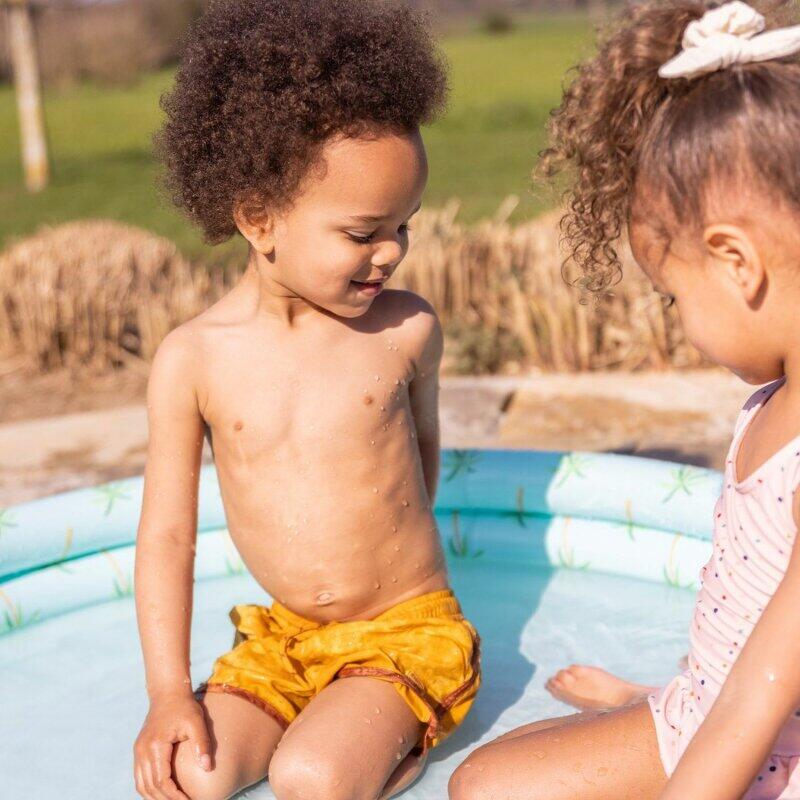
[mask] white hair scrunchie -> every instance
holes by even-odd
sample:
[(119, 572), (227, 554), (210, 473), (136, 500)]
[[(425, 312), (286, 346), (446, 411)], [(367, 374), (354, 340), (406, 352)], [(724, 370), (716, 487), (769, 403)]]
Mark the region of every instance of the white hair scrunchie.
[(762, 33), (766, 26), (764, 17), (750, 6), (740, 0), (735, 0), (707, 12), (701, 19), (691, 22), (685, 30), (682, 43), (683, 50), (659, 68), (659, 76), (666, 79), (686, 78), (691, 79), (738, 64), (766, 61), (785, 57), (800, 52), (800, 25)]

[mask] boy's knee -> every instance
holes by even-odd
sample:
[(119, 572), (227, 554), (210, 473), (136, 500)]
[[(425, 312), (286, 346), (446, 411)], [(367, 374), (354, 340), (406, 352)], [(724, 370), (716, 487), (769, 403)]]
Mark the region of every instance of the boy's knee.
[(239, 784), (237, 776), (231, 775), (229, 771), (215, 768), (211, 771), (205, 771), (198, 764), (187, 743), (181, 743), (176, 749), (173, 765), (173, 779), (178, 786), (190, 800), (227, 800), (244, 786)]
[(310, 752), (301, 752), (279, 749), (270, 764), (269, 777), (270, 787), (278, 800), (362, 800), (344, 768), (326, 762), (324, 756)]
[(449, 800), (489, 800), (497, 796), (496, 787), (494, 792), (491, 785), (492, 781), (491, 772), (487, 770), (483, 763), (481, 755), (474, 753), (458, 767), (451, 777), (448, 786), (448, 794)]

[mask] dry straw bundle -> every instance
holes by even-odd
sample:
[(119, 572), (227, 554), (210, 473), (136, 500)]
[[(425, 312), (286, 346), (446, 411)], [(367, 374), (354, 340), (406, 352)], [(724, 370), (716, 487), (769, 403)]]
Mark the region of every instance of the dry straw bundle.
[[(413, 225), (413, 247), (392, 282), (418, 292), (431, 301), (452, 333), (450, 347), (459, 350), (461, 336), (513, 343), (488, 365), (476, 357), (459, 368), (480, 371), (503, 368), (512, 358), (517, 366), (561, 371), (681, 367), (698, 365), (700, 358), (684, 339), (673, 310), (665, 309), (635, 267), (629, 263), (623, 280), (607, 297), (585, 298), (562, 278), (557, 218), (551, 215), (518, 227), (505, 221), (510, 205), (493, 219), (468, 228), (457, 221), (457, 205), (439, 211), (421, 213)], [(99, 371), (150, 361), (163, 335), (219, 298), (237, 277), (187, 262), (169, 241), (138, 229), (107, 221), (85, 221), (47, 229), (0, 254), (0, 358), (19, 360), (42, 373), (63, 367)]]
[(168, 240), (116, 222), (89, 220), (45, 230), (12, 246), (0, 256), (0, 357), (23, 359), (28, 366), (44, 372), (60, 368), (86, 368), (99, 371), (151, 359), (159, 343), (169, 330), (199, 312), (226, 290), (221, 275), (191, 266)]

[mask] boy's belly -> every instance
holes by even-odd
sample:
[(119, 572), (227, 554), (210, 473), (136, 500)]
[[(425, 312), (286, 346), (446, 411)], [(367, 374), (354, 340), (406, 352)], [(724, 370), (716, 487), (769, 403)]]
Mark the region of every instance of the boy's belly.
[(270, 480), (268, 473), (261, 482), (233, 480), (235, 476), (219, 471), (231, 537), (250, 572), (268, 593), (292, 611), (306, 618), (323, 622), (372, 617), (413, 596), (448, 587), (444, 555), (425, 489), (412, 469), (398, 470), (393, 475), (375, 476), (368, 482), (348, 480), (348, 465), (343, 463), (337, 471), (299, 481)]

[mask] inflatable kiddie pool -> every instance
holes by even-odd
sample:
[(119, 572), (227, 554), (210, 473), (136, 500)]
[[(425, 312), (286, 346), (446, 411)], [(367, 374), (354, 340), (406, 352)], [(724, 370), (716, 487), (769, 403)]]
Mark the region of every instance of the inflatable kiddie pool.
[[(685, 653), (696, 578), (710, 551), (712, 509), (722, 483), (720, 473), (682, 465), (607, 454), (445, 450), (436, 512), (455, 588), (466, 613), (482, 635), (484, 684), (466, 724), (432, 754), (425, 775), (402, 796), (411, 800), (442, 800), (449, 775), (471, 749), (522, 723), (570, 712), (543, 690), (544, 681), (556, 669), (574, 661), (594, 663), (644, 682), (666, 682), (677, 670), (677, 660)], [(133, 800), (132, 745), (147, 709), (132, 593), (134, 542), (142, 491), (141, 477), (50, 497), (0, 511), (0, 794), (9, 800)], [(230, 646), (232, 632), (227, 612), (234, 603), (270, 601), (245, 570), (228, 536), (215, 471), (207, 466), (201, 476), (192, 653), (193, 680), (205, 678), (215, 657)], [(268, 784), (260, 784), (240, 796), (260, 800), (273, 797)]]

